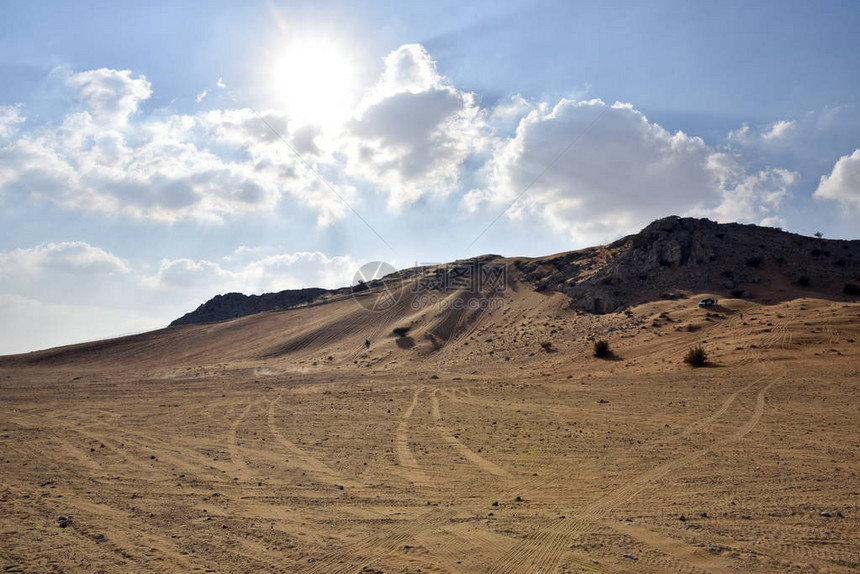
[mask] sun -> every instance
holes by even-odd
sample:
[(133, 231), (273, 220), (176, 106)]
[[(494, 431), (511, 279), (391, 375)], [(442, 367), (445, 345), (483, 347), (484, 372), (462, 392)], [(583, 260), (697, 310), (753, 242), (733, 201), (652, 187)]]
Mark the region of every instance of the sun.
[(335, 42), (327, 39), (310, 38), (292, 42), (280, 52), (273, 65), (272, 74), (273, 95), (277, 102), (284, 107), (290, 117), (309, 123), (327, 127), (343, 123), (351, 113), (355, 95), (353, 82), (354, 66), (348, 53)]

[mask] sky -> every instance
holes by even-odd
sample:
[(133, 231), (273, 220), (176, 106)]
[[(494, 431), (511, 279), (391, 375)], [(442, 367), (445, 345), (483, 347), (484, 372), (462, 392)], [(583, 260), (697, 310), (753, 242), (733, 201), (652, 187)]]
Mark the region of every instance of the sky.
[(613, 241), (669, 214), (773, 226), (808, 235), (857, 239), (860, 228), (860, 2), (846, 1), (716, 1), (406, 2), (153, 1), (0, 2), (0, 355), (160, 328), (220, 292), (261, 293), (301, 287), (349, 285), (362, 263), (384, 260), (399, 268), (495, 253), (510, 256), (546, 255)]

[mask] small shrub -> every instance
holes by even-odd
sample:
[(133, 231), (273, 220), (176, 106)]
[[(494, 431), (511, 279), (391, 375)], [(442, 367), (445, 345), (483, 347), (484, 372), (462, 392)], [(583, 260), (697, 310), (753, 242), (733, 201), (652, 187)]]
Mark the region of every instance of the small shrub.
[(393, 334), (398, 336), (400, 337), (404, 337), (408, 332), (410, 328), (409, 326), (401, 326), (403, 327), (398, 327), (393, 329)]
[(707, 361), (707, 354), (703, 347), (700, 344), (699, 346), (693, 347), (689, 349), (683, 361), (693, 367), (701, 367), (705, 365)]
[(751, 257), (746, 260), (746, 265), (750, 267), (758, 269), (761, 265), (763, 260), (761, 257)]
[(848, 295), (856, 296), (860, 295), (860, 287), (853, 283), (845, 283), (843, 289), (844, 293)]
[(599, 340), (594, 342), (594, 356), (599, 358), (608, 357), (611, 353), (609, 344), (607, 340)]
[(797, 281), (798, 285), (805, 287), (809, 287), (811, 284), (810, 278), (807, 276), (800, 276)]
[(541, 348), (545, 351), (549, 352), (552, 348), (552, 342), (548, 341), (542, 341), (540, 344)]

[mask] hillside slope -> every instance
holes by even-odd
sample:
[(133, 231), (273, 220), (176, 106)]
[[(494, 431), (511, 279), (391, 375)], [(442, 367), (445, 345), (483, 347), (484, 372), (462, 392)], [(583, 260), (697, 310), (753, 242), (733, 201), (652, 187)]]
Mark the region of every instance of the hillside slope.
[[(324, 301), (281, 311), (264, 312), (219, 322), (198, 324), (192, 318), (166, 329), (123, 338), (58, 348), (0, 359), (0, 366), (82, 364), (121, 369), (126, 362), (163, 370), (179, 366), (239, 362), (286, 364), (308, 368), (317, 365), (393, 368), (404, 360), (417, 360), (448, 367), (479, 357), (494, 361), (503, 357), (531, 362), (541, 341), (554, 342), (555, 350), (568, 348), (583, 352), (593, 337), (644, 330), (657, 312), (678, 315), (674, 328), (686, 330), (671, 336), (685, 341), (693, 331), (717, 329), (719, 323), (695, 306), (698, 298), (706, 295), (720, 298), (719, 312), (726, 319), (749, 309), (797, 301), (857, 302), (857, 296), (844, 293), (845, 284), (860, 283), (860, 241), (821, 240), (748, 225), (723, 225), (704, 220), (668, 218), (655, 222), (639, 233), (608, 245), (542, 258), (507, 258), (491, 255), (434, 267), (414, 267), (369, 283), (369, 288), (358, 293), (309, 289), (257, 297), (229, 296), (216, 297), (194, 316), (200, 319), (251, 309), (252, 300), (261, 311), (272, 301), (297, 302), (324, 295)], [(399, 338), (391, 334), (396, 327), (409, 331)], [(557, 360), (561, 354), (539, 357), (542, 362)]]

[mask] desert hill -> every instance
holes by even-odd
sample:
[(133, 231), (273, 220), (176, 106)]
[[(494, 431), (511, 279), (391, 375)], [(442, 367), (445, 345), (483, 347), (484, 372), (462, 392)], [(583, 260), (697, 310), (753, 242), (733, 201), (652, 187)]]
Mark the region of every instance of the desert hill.
[[(860, 283), (860, 242), (807, 237), (771, 228), (732, 223), (721, 224), (708, 220), (672, 216), (655, 221), (640, 232), (606, 245), (546, 257), (506, 259), (498, 255), (475, 258), (442, 266), (455, 270), (460, 266), (493, 261), (511, 265), (518, 281), (533, 285), (537, 291), (558, 291), (571, 298), (571, 307), (599, 314), (623, 309), (627, 306), (674, 296), (677, 291), (695, 292), (710, 291), (733, 297), (754, 298), (756, 289), (770, 300), (780, 299), (786, 284), (797, 284), (809, 289), (809, 293), (838, 293), (846, 283)], [(259, 295), (228, 294), (216, 296), (193, 311), (172, 322), (170, 326), (221, 321), (262, 312), (280, 310), (314, 301), (324, 301), (349, 293), (349, 288), (333, 290), (312, 288)], [(421, 267), (403, 270), (387, 280), (411, 280), (436, 268)], [(370, 287), (378, 287), (383, 283), (377, 282)]]
[[(638, 328), (644, 320), (634, 309), (673, 309), (703, 315), (695, 306), (699, 296), (714, 296), (726, 306), (741, 309), (753, 302), (766, 305), (802, 299), (848, 302), (858, 300), (852, 285), (860, 284), (860, 242), (811, 238), (753, 225), (720, 224), (700, 219), (671, 217), (655, 221), (640, 232), (607, 245), (540, 258), (510, 258), (488, 255), (438, 266), (409, 268), (353, 289), (308, 289), (255, 296), (232, 294), (216, 297), (162, 330), (133, 336), (66, 347), (0, 359), (0, 364), (49, 365), (80, 361), (119, 366), (127, 360), (163, 366), (218, 361), (294, 361), (302, 365), (313, 363), (372, 365), (403, 360), (403, 355), (445, 362), (451, 357), (471, 356), (478, 351), (464, 348), (476, 333), (494, 333), (493, 354), (530, 356), (538, 342), (565, 323), (566, 332), (587, 340), (611, 330)], [(523, 328), (544, 312), (559, 318), (550, 328)], [(395, 328), (409, 329), (403, 337), (391, 337)], [(364, 349), (365, 339), (373, 342), (373, 349)]]
[(279, 310), (310, 302), (329, 291), (321, 288), (307, 288), (295, 290), (286, 290), (275, 293), (268, 293), (260, 295), (246, 295), (239, 293), (229, 293), (222, 295), (217, 295), (194, 310), (171, 322), (169, 326), (174, 326), (188, 324), (197, 324), (227, 320), (267, 311)]

